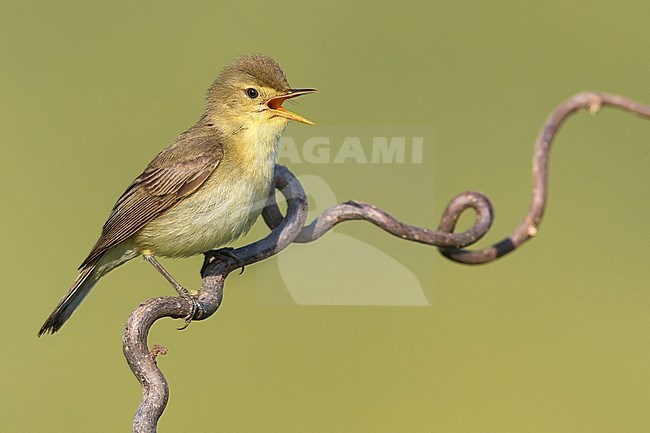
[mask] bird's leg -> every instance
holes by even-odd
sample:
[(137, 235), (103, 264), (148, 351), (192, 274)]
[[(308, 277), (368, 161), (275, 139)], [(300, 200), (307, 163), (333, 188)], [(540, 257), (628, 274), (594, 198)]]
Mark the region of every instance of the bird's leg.
[(187, 289), (180, 285), (158, 261), (150, 254), (145, 254), (144, 257), (175, 289), (180, 297), (188, 301), (191, 307), (191, 311), (189, 315), (185, 317), (185, 325), (178, 330), (182, 330), (188, 327), (197, 312), (201, 312), (201, 308), (195, 297), (191, 295)]
[(204, 257), (205, 256), (203, 265), (201, 269), (201, 275), (203, 276), (207, 267), (212, 261), (213, 259), (228, 260), (234, 260), (238, 265), (241, 269), (240, 275), (243, 274), (245, 267), (243, 260), (233, 253), (234, 247), (225, 247), (217, 250), (211, 250), (204, 253)]

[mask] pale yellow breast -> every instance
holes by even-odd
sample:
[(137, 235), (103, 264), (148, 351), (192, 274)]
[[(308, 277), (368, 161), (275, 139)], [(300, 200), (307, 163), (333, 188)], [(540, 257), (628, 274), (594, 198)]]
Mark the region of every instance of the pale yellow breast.
[(248, 133), (237, 137), (239, 142), (224, 146), (224, 157), (210, 177), (195, 192), (149, 223), (133, 237), (140, 251), (147, 249), (157, 255), (172, 257), (184, 257), (199, 254), (228, 244), (247, 232), (261, 213), (268, 196), (275, 166), (279, 133), (272, 137), (272, 141), (260, 139), (260, 135)]

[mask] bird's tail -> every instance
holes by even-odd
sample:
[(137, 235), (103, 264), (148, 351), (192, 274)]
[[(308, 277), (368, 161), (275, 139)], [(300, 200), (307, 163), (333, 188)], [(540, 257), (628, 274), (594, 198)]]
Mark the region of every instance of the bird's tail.
[(84, 299), (97, 282), (102, 275), (96, 270), (97, 264), (83, 268), (75, 280), (67, 293), (61, 300), (54, 310), (45, 322), (38, 333), (38, 337), (47, 332), (53, 333), (59, 330), (65, 322)]

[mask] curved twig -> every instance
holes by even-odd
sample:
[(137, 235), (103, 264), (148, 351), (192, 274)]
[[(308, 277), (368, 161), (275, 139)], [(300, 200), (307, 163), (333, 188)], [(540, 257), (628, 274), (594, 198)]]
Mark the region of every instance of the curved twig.
[[(582, 109), (587, 109), (593, 114), (597, 112), (604, 106), (611, 106), (650, 119), (650, 106), (644, 105), (623, 96), (602, 92), (582, 92), (571, 97), (556, 107), (547, 119), (536, 140), (533, 157), (532, 178), (532, 195), (528, 212), (522, 221), (509, 236), (487, 247), (474, 251), (441, 248), (440, 252), (446, 257), (454, 261), (467, 264), (481, 264), (490, 262), (513, 251), (525, 242), (536, 235), (546, 206), (547, 196), (548, 164), (551, 144), (561, 126), (570, 115)], [(438, 230), (453, 231), (454, 227), (453, 223), (445, 224), (444, 217)]]
[[(481, 264), (490, 262), (514, 250), (528, 240), (536, 235), (545, 209), (547, 194), (548, 162), (551, 144), (560, 127), (571, 114), (585, 108), (594, 113), (604, 106), (611, 106), (650, 119), (650, 107), (619, 95), (601, 92), (582, 92), (571, 97), (556, 107), (547, 119), (537, 138), (533, 158), (532, 183), (532, 196), (528, 212), (520, 224), (505, 238), (487, 247), (473, 251), (462, 249), (483, 237), (489, 229), (493, 221), (493, 211), (489, 199), (479, 192), (465, 192), (457, 196), (449, 203), (444, 211), (437, 231), (405, 224), (372, 205), (354, 201), (349, 201), (327, 209), (301, 231), (295, 242), (309, 242), (317, 239), (339, 223), (351, 220), (367, 220), (394, 235), (409, 240), (423, 243), (438, 247), (441, 253), (450, 260), (466, 264)], [(476, 216), (472, 227), (461, 233), (452, 233), (461, 214), (468, 208), (474, 209)], [(273, 227), (279, 223), (279, 209), (271, 203), (272, 207), (264, 216), (269, 227)]]
[[(263, 213), (264, 221), (273, 231), (265, 238), (233, 252), (242, 261), (237, 263), (215, 260), (208, 265), (203, 276), (203, 285), (198, 298), (202, 312), (195, 320), (202, 320), (215, 313), (221, 303), (224, 283), (229, 273), (242, 264), (251, 264), (276, 254), (292, 242), (306, 243), (317, 239), (341, 222), (355, 220), (365, 220), (402, 239), (436, 246), (444, 256), (454, 261), (467, 264), (487, 263), (513, 251), (536, 234), (545, 209), (547, 193), (548, 160), (551, 143), (564, 121), (573, 113), (586, 107), (592, 114), (604, 106), (611, 106), (650, 119), (650, 107), (615, 94), (595, 92), (585, 92), (573, 96), (557, 106), (547, 119), (536, 140), (533, 158), (533, 181), (531, 202), (526, 216), (510, 235), (487, 247), (473, 251), (462, 249), (481, 239), (490, 229), (494, 216), (489, 198), (478, 192), (465, 192), (452, 199), (445, 209), (436, 231), (403, 223), (373, 205), (355, 201), (350, 201), (331, 207), (306, 226), (307, 204), (305, 193), (297, 180), (285, 167), (277, 166), (274, 185), (287, 198), (287, 215), (283, 217), (272, 192)], [(157, 421), (164, 409), (168, 398), (167, 382), (155, 362), (156, 352), (148, 352), (146, 341), (150, 326), (161, 317), (183, 318), (190, 313), (190, 305), (182, 299), (171, 297), (162, 297), (149, 300), (137, 307), (128, 319), (123, 338), (124, 353), (130, 366), (143, 388), (143, 399), (134, 418), (133, 432), (155, 432)], [(475, 221), (471, 228), (461, 233), (453, 233), (460, 214), (471, 207), (475, 213)]]

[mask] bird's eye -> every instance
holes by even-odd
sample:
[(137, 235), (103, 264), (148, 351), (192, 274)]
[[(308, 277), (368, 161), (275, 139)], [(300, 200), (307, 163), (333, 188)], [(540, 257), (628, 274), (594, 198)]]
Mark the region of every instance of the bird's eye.
[(259, 95), (258, 91), (254, 88), (250, 87), (252, 88), (247, 88), (245, 91), (247, 96), (252, 99), (254, 99), (258, 97)]

